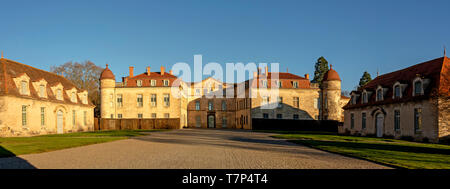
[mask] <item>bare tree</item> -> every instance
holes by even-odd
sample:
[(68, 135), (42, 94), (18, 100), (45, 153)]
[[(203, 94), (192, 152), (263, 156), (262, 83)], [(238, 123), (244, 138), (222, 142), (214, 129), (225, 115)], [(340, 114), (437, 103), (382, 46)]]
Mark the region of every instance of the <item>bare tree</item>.
[(100, 83), (99, 81), (100, 75), (103, 69), (92, 62), (88, 60), (81, 63), (75, 62), (68, 62), (63, 64), (59, 66), (51, 66), (50, 71), (57, 74), (62, 75), (69, 80), (75, 84), (78, 88), (87, 90), (89, 94), (89, 98), (96, 107), (94, 113), (96, 117), (99, 117), (100, 112), (99, 108), (100, 106), (100, 102), (99, 89)]

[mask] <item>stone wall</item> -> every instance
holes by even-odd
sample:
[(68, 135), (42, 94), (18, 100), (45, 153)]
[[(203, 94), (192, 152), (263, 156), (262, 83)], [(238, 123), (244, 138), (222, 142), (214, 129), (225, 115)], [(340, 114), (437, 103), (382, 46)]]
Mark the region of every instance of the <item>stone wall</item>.
[[(21, 136), (27, 136), (49, 134), (53, 134), (57, 133), (57, 119), (56, 115), (59, 110), (63, 112), (63, 133), (86, 131), (92, 131), (94, 128), (94, 107), (92, 106), (53, 102), (54, 101), (39, 100), (28, 98), (24, 98), (13, 96), (0, 96), (0, 137)], [(26, 125), (22, 127), (22, 106), (26, 105)], [(41, 124), (41, 107), (45, 107), (44, 125)], [(73, 124), (73, 111), (75, 111), (75, 124)], [(84, 122), (84, 112), (86, 112), (86, 125)]]
[(101, 118), (98, 130), (136, 130), (141, 129), (145, 130), (154, 129), (179, 129), (180, 121), (180, 119), (176, 118), (172, 118), (166, 119), (162, 118), (152, 119), (113, 119)]
[(450, 97), (440, 97), (438, 100), (438, 111), (439, 109), (438, 122), (439, 132), (438, 134), (439, 138), (445, 140), (449, 140), (450, 136)]

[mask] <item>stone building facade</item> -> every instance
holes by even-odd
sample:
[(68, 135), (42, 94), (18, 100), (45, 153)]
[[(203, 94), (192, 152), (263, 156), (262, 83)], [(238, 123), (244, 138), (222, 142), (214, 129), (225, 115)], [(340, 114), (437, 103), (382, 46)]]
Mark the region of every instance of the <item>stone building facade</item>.
[[(279, 119), (306, 119), (310, 120), (327, 119), (342, 121), (342, 104), (346, 104), (349, 98), (341, 97), (340, 79), (336, 71), (332, 69), (325, 74), (330, 78), (324, 81), (324, 88), (319, 88), (317, 84), (311, 83), (308, 74), (302, 77), (286, 72), (269, 72), (267, 66), (264, 74), (260, 71), (254, 73), (252, 79), (239, 83), (224, 83), (211, 77), (199, 82), (186, 82), (179, 80), (170, 73), (165, 73), (163, 66), (160, 72), (150, 72), (148, 67), (147, 72), (133, 77), (133, 68), (130, 66), (130, 76), (122, 78), (122, 82), (116, 83), (114, 74), (107, 67), (103, 72), (101, 78), (101, 97), (102, 101), (101, 114), (103, 118), (162, 118), (163, 114), (170, 114), (169, 118), (180, 118), (180, 127), (205, 128), (223, 128), (252, 129), (252, 118)], [(157, 106), (163, 102), (162, 95), (170, 94), (170, 107)], [(156, 96), (157, 105), (152, 107), (151, 95)], [(179, 93), (173, 95), (173, 86), (181, 89)], [(276, 91), (276, 96), (268, 95), (271, 91)], [(180, 81), (179, 85), (171, 85), (176, 81)], [(321, 100), (322, 95), (329, 100)], [(150, 83), (155, 79), (154, 86)], [(326, 114), (322, 118), (320, 113)], [(167, 84), (163, 86), (165, 79)], [(120, 100), (121, 106), (117, 105)]]
[(80, 89), (62, 76), (35, 68), (24, 64), (1, 57), (0, 60), (0, 137), (19, 136), (25, 136), (83, 131), (92, 131), (94, 126), (94, 106), (88, 98), (88, 92)]
[(349, 103), (344, 107), (345, 111), (344, 127), (339, 131), (342, 133), (347, 133), (364, 136), (369, 135), (380, 137), (411, 138), (420, 141), (420, 140), (436, 142), (442, 139), (446, 139), (450, 135), (449, 124), (450, 113), (449, 108), (450, 103), (449, 99), (450, 95), (449, 91), (450, 81), (450, 61), (446, 56), (425, 62), (400, 70), (379, 76), (361, 88), (356, 91), (352, 91)]

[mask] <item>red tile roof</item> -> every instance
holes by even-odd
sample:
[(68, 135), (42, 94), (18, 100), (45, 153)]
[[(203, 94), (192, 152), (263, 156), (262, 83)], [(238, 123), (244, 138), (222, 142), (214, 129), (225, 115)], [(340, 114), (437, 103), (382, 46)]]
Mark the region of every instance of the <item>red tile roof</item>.
[(131, 77), (124, 77), (123, 80), (127, 80), (126, 84), (128, 84), (124, 87), (137, 87), (137, 80), (142, 80), (142, 87), (147, 87), (151, 86), (151, 80), (156, 80), (156, 86), (159, 87), (163, 86), (163, 80), (169, 80), (169, 86), (173, 86), (172, 85), (177, 78), (177, 77), (171, 74), (166, 72), (162, 75), (161, 72), (150, 72), (150, 75), (147, 74), (147, 72)]
[[(369, 98), (367, 103), (361, 104), (361, 97), (358, 98), (356, 104), (352, 104), (349, 102), (344, 108), (346, 109), (362, 107), (374, 105), (388, 104), (392, 103), (405, 102), (413, 100), (427, 99), (434, 96), (450, 96), (449, 88), (450, 86), (450, 59), (446, 56), (411, 66), (407, 68), (382, 75), (377, 77), (363, 87), (352, 93), (361, 94), (363, 90), (374, 92)], [(424, 90), (424, 95), (418, 96), (413, 96), (413, 81), (416, 77), (420, 77), (424, 79), (430, 79), (429, 85)], [(407, 84), (406, 88), (402, 94), (402, 98), (392, 98), (393, 94), (393, 86), (397, 81), (403, 84)], [(379, 85), (388, 90), (382, 101), (376, 101), (376, 90)]]
[[(309, 79), (290, 73), (284, 72), (268, 72), (267, 76), (263, 74), (259, 75), (256, 79), (257, 80), (253, 79), (252, 86), (254, 87), (261, 86), (262, 84), (262, 80), (267, 80), (267, 88), (271, 88), (272, 85), (276, 85), (275, 81), (279, 80), (282, 84), (282, 88), (293, 88), (293, 81), (296, 81), (298, 84), (298, 88), (311, 88)], [(273, 78), (271, 77), (275, 77), (275, 73), (279, 74), (278, 75), (278, 79)], [(257, 82), (258, 83), (260, 84), (258, 86)]]
[[(63, 103), (84, 105), (81, 100), (77, 94), (77, 103), (73, 103), (70, 98), (64, 91), (63, 95), (64, 99), (63, 101), (57, 100), (50, 87), (56, 85), (60, 83), (64, 88), (64, 90), (68, 90), (74, 88), (79, 92), (85, 91), (78, 88), (71, 82), (62, 76), (36, 68), (17, 62), (8, 59), (2, 58), (0, 60), (0, 95), (12, 95), (20, 97), (38, 99), (43, 100), (54, 101), (59, 103), (63, 102)], [(47, 84), (47, 99), (40, 98), (37, 91), (36, 91), (31, 83), (29, 84), (30, 96), (21, 95), (19, 90), (16, 86), (13, 79), (22, 75), (27, 74), (30, 78), (30, 82), (38, 81), (42, 79), (46, 80)], [(88, 102), (87, 106), (93, 106), (92, 102), (88, 98)]]

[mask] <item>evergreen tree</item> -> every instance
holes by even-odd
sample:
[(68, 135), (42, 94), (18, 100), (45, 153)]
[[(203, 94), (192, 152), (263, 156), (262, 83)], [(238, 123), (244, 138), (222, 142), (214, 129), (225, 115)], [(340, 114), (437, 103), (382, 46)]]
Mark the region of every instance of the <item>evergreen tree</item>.
[(314, 83), (319, 83), (319, 85), (321, 85), (324, 75), (329, 69), (327, 60), (322, 56), (319, 58), (318, 58), (316, 63), (315, 64), (315, 68), (314, 77), (312, 81)]
[(362, 76), (359, 83), (359, 87), (358, 85), (359, 88), (362, 87), (368, 83), (372, 80), (371, 75), (366, 71), (365, 71)]

